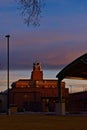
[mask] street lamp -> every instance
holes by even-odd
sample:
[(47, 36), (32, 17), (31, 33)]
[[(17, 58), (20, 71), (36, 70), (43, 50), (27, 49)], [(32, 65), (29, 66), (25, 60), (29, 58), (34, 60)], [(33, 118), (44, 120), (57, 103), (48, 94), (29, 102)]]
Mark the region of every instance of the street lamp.
[(10, 35), (6, 35), (5, 37), (7, 38), (7, 115), (9, 115), (9, 41)]

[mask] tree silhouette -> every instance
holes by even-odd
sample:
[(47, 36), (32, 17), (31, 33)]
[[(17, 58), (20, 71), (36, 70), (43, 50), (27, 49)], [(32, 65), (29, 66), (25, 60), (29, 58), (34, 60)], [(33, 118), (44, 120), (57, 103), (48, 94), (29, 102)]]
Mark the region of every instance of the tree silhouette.
[(31, 24), (35, 26), (39, 25), (40, 23), (40, 21), (42, 9), (44, 6), (44, 0), (16, 0), (20, 5), (21, 13), (24, 19), (24, 22), (29, 26)]

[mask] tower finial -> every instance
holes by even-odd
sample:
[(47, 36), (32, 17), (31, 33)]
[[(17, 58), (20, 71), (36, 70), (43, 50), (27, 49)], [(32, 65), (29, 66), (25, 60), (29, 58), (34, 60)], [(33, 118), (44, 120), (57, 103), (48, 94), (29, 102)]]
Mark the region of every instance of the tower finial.
[(35, 59), (35, 63), (38, 63), (39, 61), (38, 55)]

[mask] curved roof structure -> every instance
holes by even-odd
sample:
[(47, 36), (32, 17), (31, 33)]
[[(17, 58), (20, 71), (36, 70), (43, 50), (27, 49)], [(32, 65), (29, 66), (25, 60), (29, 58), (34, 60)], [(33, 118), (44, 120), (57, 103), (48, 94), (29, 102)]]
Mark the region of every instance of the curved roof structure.
[(85, 79), (87, 80), (87, 53), (83, 55), (78, 58), (69, 64), (63, 69), (58, 73), (56, 77), (60, 80), (63, 80), (65, 78), (75, 78), (80, 79), (78, 78)]

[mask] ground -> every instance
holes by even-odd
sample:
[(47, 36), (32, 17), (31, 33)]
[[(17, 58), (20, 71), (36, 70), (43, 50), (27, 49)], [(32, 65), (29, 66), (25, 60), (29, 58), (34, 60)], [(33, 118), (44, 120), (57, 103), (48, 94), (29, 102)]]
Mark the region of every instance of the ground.
[(53, 115), (37, 114), (24, 114), (26, 115), (20, 114), (22, 115), (0, 115), (0, 130), (87, 130), (87, 116), (78, 116), (80, 115), (74, 116), (59, 116)]

